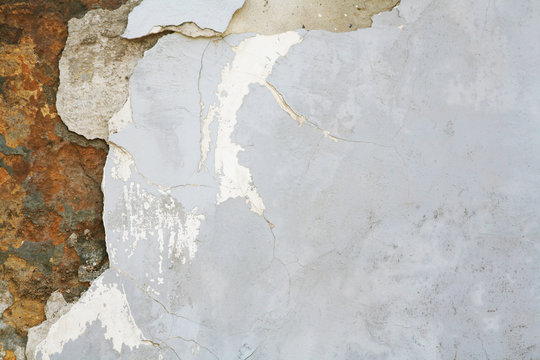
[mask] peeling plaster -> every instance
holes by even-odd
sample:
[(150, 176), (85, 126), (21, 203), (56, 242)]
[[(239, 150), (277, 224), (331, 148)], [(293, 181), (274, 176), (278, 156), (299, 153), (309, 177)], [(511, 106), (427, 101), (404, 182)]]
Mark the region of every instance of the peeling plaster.
[(249, 168), (238, 164), (238, 153), (244, 150), (240, 145), (233, 143), (231, 138), (237, 122), (236, 115), (242, 105), (244, 97), (248, 95), (250, 84), (264, 84), (278, 58), (285, 56), (291, 47), (301, 41), (302, 37), (297, 32), (289, 32), (284, 34), (269, 36), (257, 36), (244, 40), (234, 49), (235, 55), (231, 65), (224, 68), (221, 73), (221, 82), (217, 88), (217, 93), (219, 104), (210, 105), (208, 115), (201, 123), (201, 160), (199, 166), (199, 172), (203, 166), (210, 148), (210, 127), (215, 118), (218, 122), (218, 129), (215, 153), (215, 172), (220, 178), (220, 190), (217, 200), (217, 204), (239, 197), (245, 198), (252, 211), (261, 216), (264, 214), (264, 203), (257, 191)]
[(61, 316), (67, 313), (71, 308), (74, 305), (67, 303), (60, 292), (54, 292), (49, 298), (45, 307), (46, 321), (37, 326), (30, 329), (28, 333), (28, 339), (26, 349), (26, 356), (27, 360), (36, 360), (35, 352), (38, 345), (47, 337), (52, 325), (59, 320)]
[[(234, 11), (242, 6), (242, 1), (230, 1), (214, 6), (220, 9), (220, 13), (212, 12), (210, 17), (203, 12), (213, 4), (199, 2), (195, 4), (178, 2), (169, 3), (165, 0), (130, 0), (127, 4), (114, 11), (92, 10), (81, 19), (72, 19), (69, 23), (69, 35), (60, 63), (60, 85), (57, 96), (57, 109), (69, 129), (90, 139), (100, 138), (105, 139), (119, 130), (120, 121), (124, 121), (129, 100), (127, 85), (135, 65), (143, 52), (155, 43), (156, 37), (146, 36), (172, 31), (194, 38), (222, 38), (222, 33), (229, 34), (251, 32), (266, 34), (275, 34), (300, 28), (315, 29), (326, 29), (332, 31), (348, 31), (371, 25), (371, 16), (382, 11), (391, 10), (396, 1), (369, 2), (364, 4), (345, 3), (339, 7), (332, 3), (321, 2), (318, 7), (306, 6), (302, 3), (249, 1), (233, 15)], [(337, 12), (351, 12), (351, 17), (343, 19), (355, 23), (354, 27), (344, 27), (334, 13)], [(128, 23), (128, 14), (132, 23), (149, 29), (144, 30)], [(328, 14), (323, 21), (319, 16), (320, 12)], [(123, 36), (129, 39), (141, 38), (129, 41), (120, 37), (125, 28)], [(233, 18), (225, 33), (228, 22)], [(168, 10), (160, 13), (161, 9)], [(282, 16), (288, 14), (289, 18)]]
[[(165, 246), (168, 250), (167, 256), (169, 260), (180, 259), (183, 263), (194, 258), (197, 251), (196, 241), (201, 223), (204, 219), (204, 215), (198, 213), (198, 209), (194, 208), (187, 212), (172, 197), (166, 196), (159, 198), (147, 192), (133, 181), (123, 186), (123, 203), (124, 209), (122, 215), (122, 238), (127, 245), (131, 242), (130, 249), (124, 249), (128, 253), (128, 258), (132, 256), (137, 248), (139, 241), (144, 241), (157, 236), (158, 250), (163, 253)], [(163, 238), (166, 230), (169, 234), (168, 239)], [(160, 273), (162, 270), (162, 259), (159, 264)], [(152, 219), (148, 218), (148, 212), (153, 214)]]
[(194, 23), (202, 29), (209, 29), (219, 33), (224, 32), (232, 16), (236, 10), (242, 6), (244, 0), (199, 0), (195, 2), (188, 0), (144, 0), (129, 14), (129, 21), (127, 27), (123, 36), (131, 39), (144, 36), (152, 32), (155, 26), (181, 25), (190, 22)]
[[(142, 10), (154, 4), (147, 0), (129, 18), (134, 37), (171, 30), (184, 34), (164, 34), (138, 63), (130, 80), (130, 95), (110, 123), (115, 124), (104, 180), (105, 208), (104, 215), (111, 267), (60, 321), (77, 321), (77, 332), (54, 325), (40, 347), (45, 359), (58, 352), (63, 359), (72, 355), (65, 341), (101, 336), (112, 341), (113, 351), (103, 342), (92, 343), (93, 351), (111, 354), (126, 344), (131, 350), (145, 343), (160, 351), (171, 350), (175, 357), (281, 359), (534, 357), (536, 325), (529, 318), (538, 309), (532, 292), (537, 292), (538, 255), (533, 240), (538, 237), (537, 208), (539, 129), (534, 121), (538, 66), (524, 58), (536, 58), (540, 51), (520, 35), (523, 27), (533, 33), (539, 23), (519, 16), (528, 12), (533, 2), (489, 7), (465, 1), (404, 1), (390, 12), (376, 16), (373, 28), (338, 34), (321, 31), (293, 31), (270, 36), (242, 34), (203, 40), (204, 22), (189, 18), (197, 24), (192, 36), (166, 22), (183, 23), (176, 10), (195, 11), (204, 19), (204, 5), (169, 3), (174, 20), (143, 19)], [(295, 21), (284, 24), (270, 14), (282, 2), (249, 2), (234, 16), (227, 34), (244, 11), (263, 5), (264, 18), (277, 21), (256, 27), (264, 33), (299, 26)], [(121, 316), (112, 330), (104, 317), (114, 310), (100, 308), (111, 293)], [(324, 12), (305, 27), (332, 30)], [(397, 2), (365, 2), (364, 7), (376, 5), (389, 11)], [(523, 20), (518, 25), (500, 21), (499, 12)], [(369, 10), (354, 23), (359, 27), (372, 24)], [(163, 1), (154, 7), (163, 15), (168, 8)], [(305, 17), (292, 16), (296, 22), (313, 16), (316, 5)], [(223, 23), (230, 12), (212, 19)], [(125, 357), (137, 359), (145, 356), (131, 353)], [(89, 326), (99, 318), (102, 327)], [(506, 64), (520, 64), (520, 71)], [(103, 286), (105, 276), (113, 280)]]
[(91, 287), (71, 309), (53, 324), (51, 325), (46, 338), (36, 346), (35, 356), (44, 360), (50, 360), (54, 354), (60, 354), (66, 343), (77, 339), (83, 335), (89, 325), (96, 321), (100, 322), (101, 326), (105, 329), (104, 334), (105, 339), (111, 341), (116, 352), (120, 353), (124, 345), (131, 349), (142, 345), (142, 334), (133, 319), (129, 304), (122, 290), (115, 284), (105, 284), (102, 277), (93, 282)]
[(108, 129), (109, 135), (111, 135), (118, 132), (124, 128), (133, 121), (132, 119), (131, 98), (128, 93), (127, 100), (119, 111), (112, 116), (108, 121)]
[(134, 166), (134, 161), (130, 154), (124, 150), (116, 146), (112, 146), (113, 155), (113, 159), (115, 166), (111, 170), (111, 176), (115, 179), (126, 181), (131, 177), (131, 167)]
[(180, 25), (155, 26), (150, 30), (149, 34), (156, 34), (168, 31), (176, 32), (188, 37), (195, 38), (217, 38), (222, 36), (222, 33), (208, 28), (202, 29), (196, 24), (192, 22), (186, 22)]

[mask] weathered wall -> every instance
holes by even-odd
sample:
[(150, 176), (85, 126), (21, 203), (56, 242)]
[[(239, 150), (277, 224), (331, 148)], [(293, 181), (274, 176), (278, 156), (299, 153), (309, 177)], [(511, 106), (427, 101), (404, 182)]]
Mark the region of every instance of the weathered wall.
[(410, 0), (397, 1), (331, 2), (227, 1), (217, 9), (215, 0), (188, 1), (144, 0), (138, 7), (134, 1), (114, 12), (96, 11), (70, 23), (70, 38), (60, 64), (62, 83), (57, 105), (70, 128), (88, 137), (104, 137), (110, 146), (103, 181), (105, 225), (110, 266), (71, 307), (56, 292), (47, 305), (47, 322), (31, 330), (28, 355), (40, 359), (188, 359), (433, 359), (530, 359), (539, 357), (538, 292), (539, 187), (540, 183), (539, 66), (540, 48), (530, 35), (540, 31), (540, 13), (533, 2)]

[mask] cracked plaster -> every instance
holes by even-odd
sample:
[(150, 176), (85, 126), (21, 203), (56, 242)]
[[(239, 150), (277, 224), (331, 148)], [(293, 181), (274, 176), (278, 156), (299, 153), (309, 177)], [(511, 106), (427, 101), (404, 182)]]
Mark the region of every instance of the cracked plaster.
[[(530, 317), (538, 311), (538, 202), (540, 138), (534, 99), (538, 93), (538, 49), (524, 34), (538, 32), (538, 13), (531, 2), (481, 4), (464, 0), (451, 3), (438, 0), (418, 2), (404, 0), (390, 13), (377, 16), (371, 29), (338, 34), (321, 31), (297, 31), (276, 35), (231, 35), (222, 40), (194, 39), (177, 34), (164, 35), (139, 61), (130, 80), (130, 121), (109, 139), (115, 150), (109, 153), (103, 184), (105, 199), (104, 215), (111, 266), (65, 317), (65, 321), (85, 315), (74, 335), (56, 327), (38, 347), (38, 358), (72, 358), (75, 350), (91, 358), (146, 358), (255, 359), (524, 358), (535, 358), (538, 354), (538, 326)], [(122, 318), (111, 332), (98, 296), (94, 307), (83, 307), (105, 289), (114, 289)], [(99, 319), (104, 327), (91, 325)]]
[[(317, 29), (343, 32), (371, 26), (373, 15), (390, 10), (397, 4), (397, 0), (364, 1), (350, 0), (338, 3), (328, 0), (314, 2), (271, 0), (230, 1), (213, 4), (213, 0), (195, 3), (163, 0), (131, 0), (116, 11), (92, 10), (81, 19), (72, 19), (69, 23), (69, 35), (60, 64), (60, 85), (57, 97), (57, 105), (59, 113), (69, 129), (91, 139), (98, 138), (107, 139), (110, 134), (119, 131), (117, 115), (111, 118), (114, 114), (125, 112), (128, 96), (128, 81), (135, 65), (145, 51), (155, 43), (156, 37), (150, 35), (173, 31), (194, 38), (200, 37), (217, 39), (227, 35), (243, 33), (277, 34), (288, 31), (303, 28), (310, 30)], [(209, 13), (204, 9), (215, 9)]]

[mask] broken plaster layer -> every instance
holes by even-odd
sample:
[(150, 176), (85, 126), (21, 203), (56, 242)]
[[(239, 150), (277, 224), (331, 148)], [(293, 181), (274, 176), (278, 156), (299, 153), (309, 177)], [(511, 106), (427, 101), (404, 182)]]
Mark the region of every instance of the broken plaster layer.
[[(115, 11), (99, 10), (92, 10), (81, 19), (72, 19), (69, 23), (69, 36), (59, 64), (60, 70), (60, 84), (57, 96), (57, 109), (69, 129), (91, 139), (96, 138), (108, 139), (109, 135), (119, 131), (129, 117), (125, 115), (129, 108), (128, 81), (135, 65), (145, 51), (155, 42), (155, 38), (146, 38), (129, 41), (120, 37), (128, 22), (127, 18), (130, 13), (132, 28), (144, 27), (152, 18), (147, 13), (156, 14), (156, 10), (161, 10), (169, 16), (179, 16), (173, 9), (186, 6), (176, 2), (164, 4), (160, 3), (146, 2), (133, 10), (140, 1), (133, 0)], [(308, 5), (304, 2), (284, 1), (248, 1), (236, 14), (226, 30), (226, 34), (249, 32), (268, 34), (275, 34), (304, 27), (308, 29), (324, 29), (332, 31), (349, 31), (371, 25), (371, 18), (374, 14), (392, 9), (398, 1), (384, 0), (364, 3), (348, 2), (339, 5), (326, 1)], [(188, 11), (182, 18), (182, 22), (155, 22), (144, 35), (172, 31), (194, 38), (198, 37), (215, 38), (220, 36), (223, 29), (218, 31), (208, 28), (202, 29), (195, 23), (187, 17)], [(204, 4), (197, 4), (197, 14), (204, 8)], [(227, 15), (219, 19), (227, 23), (231, 16)], [(230, 7), (231, 15), (240, 3)], [(213, 20), (219, 18), (213, 14)], [(125, 36), (130, 38), (139, 36)]]
[(116, 283), (110, 283), (110, 276), (102, 276), (92, 283), (91, 287), (76, 303), (71, 306), (70, 310), (54, 322), (50, 327), (46, 338), (36, 346), (35, 354), (37, 359), (48, 360), (61, 352), (68, 343), (77, 339), (84, 334), (88, 327), (98, 321), (104, 330), (104, 339), (112, 343), (112, 349), (118, 353), (125, 347), (132, 348), (141, 346), (143, 338), (131, 315), (131, 311), (124, 292)]
[[(338, 32), (353, 31), (357, 29), (371, 26), (373, 15), (390, 10), (398, 4), (399, 0), (388, 0), (366, 1), (351, 0), (336, 2), (332, 0), (325, 0), (313, 2), (308, 2), (304, 0), (247, 0), (239, 10), (239, 1), (237, 5), (226, 3), (215, 4), (210, 1), (194, 5), (162, 0), (146, 0), (130, 14), (130, 22), (124, 36), (128, 38), (134, 38), (167, 30), (179, 32), (192, 37), (214, 37), (224, 33), (225, 35), (246, 33), (277, 34), (302, 28), (309, 30), (317, 29)], [(204, 8), (212, 10), (212, 14), (219, 13), (212, 18), (213, 24), (203, 18)], [(221, 16), (221, 11), (230, 11), (225, 16)], [(238, 9), (231, 18), (232, 10)]]
[(291, 47), (301, 41), (301, 36), (295, 32), (290, 32), (273, 36), (260, 36), (244, 40), (234, 49), (234, 58), (231, 65), (223, 69), (221, 76), (221, 81), (217, 88), (218, 99), (219, 103), (211, 106), (201, 125), (201, 160), (198, 167), (198, 172), (202, 169), (210, 148), (210, 125), (217, 117), (218, 126), (215, 153), (215, 174), (220, 177), (220, 188), (216, 204), (235, 198), (245, 198), (252, 211), (261, 216), (264, 214), (264, 204), (253, 183), (252, 176), (249, 169), (238, 163), (238, 153), (244, 150), (240, 145), (233, 143), (231, 138), (237, 122), (236, 115), (240, 108), (251, 84), (265, 84), (265, 80), (271, 73), (276, 60), (285, 55)]
[(99, 9), (90, 11), (81, 19), (74, 18), (69, 21), (69, 35), (59, 63), (60, 73), (60, 83), (57, 95), (57, 109), (62, 119), (69, 129), (90, 139), (99, 138), (107, 139), (109, 135), (118, 131), (125, 125), (128, 95), (128, 82), (134, 67), (144, 51), (152, 46), (156, 39), (150, 38), (130, 41), (120, 37), (126, 27), (128, 14), (139, 1), (133, 0), (113, 11)]
[(192, 22), (202, 29), (210, 29), (220, 33), (223, 33), (227, 27), (231, 18), (236, 10), (242, 6), (244, 0), (200, 0), (196, 1), (184, 0), (144, 0), (129, 14), (129, 21), (127, 27), (123, 36), (129, 39), (141, 37), (150, 33), (155, 26), (159, 26), (180, 25), (187, 22)]
[[(131, 79), (133, 121), (111, 139), (124, 152), (110, 151), (105, 172), (105, 222), (111, 267), (103, 276), (123, 292), (143, 339), (150, 339), (157, 351), (173, 350), (179, 358), (302, 359), (382, 359), (537, 358), (539, 329), (531, 314), (538, 313), (538, 263), (540, 160), (540, 128), (536, 120), (540, 47), (527, 35), (540, 31), (539, 13), (532, 1), (515, 4), (493, 3), (487, 8), (478, 2), (433, 0), (417, 9), (418, 2), (402, 0), (409, 14), (406, 18), (377, 17), (374, 28), (341, 34), (311, 31), (272, 63), (255, 52), (244, 69), (272, 64), (268, 77), (252, 82), (236, 111), (222, 111), (201, 136), (210, 109), (233, 105), (240, 83), (223, 81), (227, 72), (233, 70), (243, 44), (266, 44), (268, 37), (243, 35), (216, 42), (173, 34), (162, 37), (138, 64)], [(246, 168), (265, 206), (264, 218), (251, 211), (246, 199), (234, 198), (217, 204), (221, 181), (216, 164), (220, 127), (235, 120), (229, 143), (243, 148), (227, 160)], [(117, 357), (101, 326), (90, 326), (56, 357), (69, 359), (82, 350)], [(182, 243), (189, 232), (197, 251), (180, 246), (181, 257), (170, 256), (168, 244)], [(201, 139), (210, 138), (207, 160), (199, 171)], [(196, 232), (187, 231), (190, 211), (202, 215)], [(123, 358), (142, 359), (143, 344)], [(93, 318), (104, 315), (97, 307)]]
[(372, 15), (391, 10), (400, 1), (396, 0), (379, 0), (375, 1), (357, 0), (347, 0), (343, 1), (327, 0), (308, 1), (304, 0), (247, 0), (244, 5), (233, 17), (225, 33), (226, 34), (253, 32), (263, 34), (274, 34), (304, 28), (308, 30), (326, 30), (336, 32), (353, 31), (360, 28), (370, 27), (372, 22)]
[(46, 321), (30, 329), (28, 333), (28, 340), (26, 346), (26, 360), (35, 360), (35, 356), (36, 346), (47, 337), (51, 327), (62, 315), (66, 314), (73, 305), (66, 302), (61, 293), (57, 291), (51, 294), (45, 306)]
[(177, 32), (189, 37), (196, 38), (202, 37), (203, 38), (214, 38), (221, 37), (221, 33), (208, 28), (202, 29), (196, 24), (192, 22), (187, 22), (180, 25), (155, 26), (150, 30), (149, 34), (155, 34), (167, 31)]

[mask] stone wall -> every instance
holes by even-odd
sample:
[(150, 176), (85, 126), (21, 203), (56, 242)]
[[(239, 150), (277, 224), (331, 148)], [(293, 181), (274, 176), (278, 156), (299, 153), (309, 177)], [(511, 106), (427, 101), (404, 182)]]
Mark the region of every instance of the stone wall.
[(0, 3), (0, 265), (0, 285), (2, 318), (0, 324), (0, 357), (23, 359), (28, 329), (42, 322), (45, 318), (44, 306), (52, 293), (59, 290), (67, 301), (75, 301), (89, 285), (89, 281), (103, 271), (108, 262), (105, 247), (105, 237), (102, 219), (103, 196), (100, 188), (108, 145), (102, 140), (90, 141), (77, 134), (69, 132), (58, 116), (55, 105), (59, 76), (58, 64), (67, 36), (67, 23), (70, 18), (83, 16), (88, 10), (98, 8), (113, 9), (121, 5), (121, 0), (43, 1), (35, 0), (29, 1), (9, 0)]

